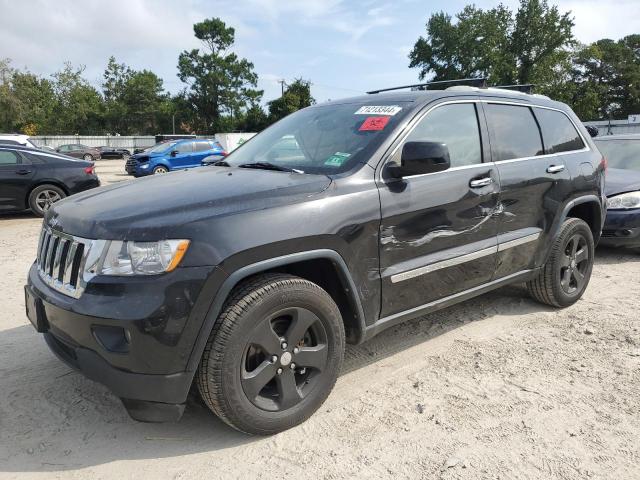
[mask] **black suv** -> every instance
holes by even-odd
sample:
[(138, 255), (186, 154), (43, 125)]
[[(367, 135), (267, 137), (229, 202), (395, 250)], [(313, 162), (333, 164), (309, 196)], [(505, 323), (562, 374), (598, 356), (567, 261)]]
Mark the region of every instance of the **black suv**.
[(61, 201), (48, 210), (26, 290), (27, 315), (59, 358), (119, 395), (132, 418), (145, 421), (179, 420), (192, 384), (214, 413), (237, 430), (270, 435), (306, 420), (327, 398), (340, 370), (346, 343), (359, 343), (394, 325), (511, 283), (524, 282), (535, 300), (560, 308), (576, 303), (587, 287), (604, 216), (603, 179), (606, 165), (583, 126), (567, 106), (541, 96), (496, 89), (457, 87), (444, 90), (384, 93), (336, 101), (303, 109), (276, 123), (213, 166), (113, 185)]

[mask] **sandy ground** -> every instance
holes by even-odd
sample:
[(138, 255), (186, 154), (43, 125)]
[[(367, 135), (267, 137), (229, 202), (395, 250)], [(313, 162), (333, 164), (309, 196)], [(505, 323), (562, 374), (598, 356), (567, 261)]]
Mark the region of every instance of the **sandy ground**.
[[(499, 478), (620, 479), (640, 478), (640, 320), (638, 315), (640, 290), (640, 256), (613, 250), (599, 250), (591, 284), (584, 298), (571, 308), (558, 312), (532, 302), (520, 287), (509, 287), (387, 331), (367, 343), (347, 350), (345, 369), (327, 402), (306, 424), (270, 438), (253, 438), (238, 433), (225, 426), (196, 401), (191, 401), (181, 422), (174, 424), (144, 424), (131, 421), (117, 399), (104, 388), (73, 372), (54, 357), (25, 317), (22, 287), (29, 266), (34, 257), (40, 221), (27, 215), (0, 217), (0, 351), (0, 478), (199, 478), (396, 478), (495, 479)], [(121, 161), (100, 162), (99, 171), (105, 183), (125, 180)]]

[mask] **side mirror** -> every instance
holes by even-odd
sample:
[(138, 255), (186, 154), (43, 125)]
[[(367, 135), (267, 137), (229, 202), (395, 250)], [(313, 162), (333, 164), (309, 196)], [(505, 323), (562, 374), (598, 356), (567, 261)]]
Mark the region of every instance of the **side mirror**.
[(597, 127), (589, 125), (590, 126), (585, 126), (586, 130), (587, 130), (591, 137), (597, 137), (599, 133), (599, 131)]
[(404, 144), (401, 156), (401, 165), (392, 164), (387, 167), (390, 175), (395, 178), (400, 178), (408, 176), (439, 172), (450, 168), (450, 159), (448, 147), (444, 143), (430, 142), (408, 142)]
[(172, 150), (170, 155), (173, 157), (174, 157), (178, 154), (177, 150)]

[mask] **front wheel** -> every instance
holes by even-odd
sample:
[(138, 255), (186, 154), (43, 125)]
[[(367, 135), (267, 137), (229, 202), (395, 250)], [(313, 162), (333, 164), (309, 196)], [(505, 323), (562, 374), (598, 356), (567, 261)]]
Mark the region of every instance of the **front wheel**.
[(93, 161), (94, 159), (92, 155), (90, 154), (85, 154), (83, 157), (84, 160), (87, 161)]
[(165, 174), (169, 171), (167, 167), (163, 166), (157, 166), (153, 169), (153, 173), (154, 175), (159, 174)]
[(262, 435), (274, 434), (302, 423), (320, 407), (334, 386), (342, 364), (345, 342), (344, 327), (339, 309), (328, 293), (314, 283), (295, 276), (280, 274), (269, 274), (259, 276), (239, 286), (232, 293), (215, 324), (199, 366), (196, 378), (199, 391), (204, 401), (217, 416), (234, 428), (246, 433)]
[(582, 296), (588, 285), (594, 264), (594, 244), (593, 235), (590, 228), (583, 220), (576, 218), (568, 218), (563, 224), (551, 248), (551, 252), (547, 261), (537, 277), (526, 284), (531, 296), (539, 302), (556, 307), (566, 307), (572, 305)]

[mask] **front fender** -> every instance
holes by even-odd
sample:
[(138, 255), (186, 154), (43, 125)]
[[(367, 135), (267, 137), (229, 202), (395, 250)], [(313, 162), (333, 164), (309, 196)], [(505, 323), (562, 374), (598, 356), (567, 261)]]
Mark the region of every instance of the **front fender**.
[[(317, 249), (308, 251), (298, 252), (264, 260), (241, 267), (230, 274), (222, 281), (212, 301), (196, 339), (187, 367), (187, 371), (195, 372), (197, 368), (214, 325), (230, 292), (240, 282), (250, 276), (276, 268), (307, 260), (320, 259), (327, 259), (334, 263), (343, 280), (348, 287), (348, 294), (356, 309), (356, 317), (358, 325), (355, 342), (359, 343), (363, 341), (366, 329), (364, 311), (360, 299), (357, 294), (357, 289), (354, 281), (342, 256), (334, 250), (326, 249)], [(204, 287), (203, 294), (208, 289)], [(215, 269), (220, 272), (222, 268)]]

